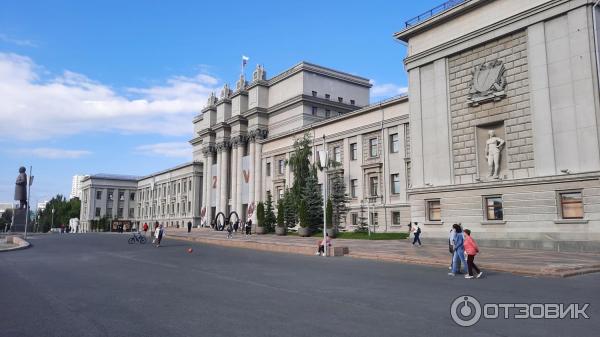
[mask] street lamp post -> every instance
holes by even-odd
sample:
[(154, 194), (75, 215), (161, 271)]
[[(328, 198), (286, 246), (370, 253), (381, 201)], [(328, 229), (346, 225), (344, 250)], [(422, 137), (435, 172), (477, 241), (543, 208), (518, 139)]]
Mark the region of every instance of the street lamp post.
[(54, 215), (55, 211), (54, 206), (53, 204), (52, 211), (51, 223), (51, 227), (50, 232), (54, 226)]
[(327, 188), (327, 178), (328, 158), (328, 154), (326, 149), (325, 136), (323, 134), (323, 150), (318, 151), (319, 153), (319, 158), (320, 164), (323, 169), (324, 174), (323, 185), (323, 192), (324, 196), (323, 205), (323, 238), (324, 256), (327, 256), (327, 249), (328, 251), (327, 242), (327, 227), (326, 223), (327, 219)]

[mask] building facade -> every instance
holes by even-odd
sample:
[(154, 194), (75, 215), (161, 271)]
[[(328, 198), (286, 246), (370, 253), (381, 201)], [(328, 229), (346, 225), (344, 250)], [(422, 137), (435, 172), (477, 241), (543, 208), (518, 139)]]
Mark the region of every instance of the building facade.
[[(329, 175), (338, 174), (344, 177), (351, 208), (345, 224), (350, 228), (357, 223), (359, 214), (368, 206), (370, 221), (378, 231), (406, 231), (408, 222), (419, 222), (427, 236), (445, 238), (452, 223), (461, 223), (477, 232), (479, 238), (502, 240), (536, 240), (551, 246), (560, 241), (600, 241), (600, 106), (598, 77), (597, 6), (586, 0), (469, 0), (452, 2), (409, 21), (394, 37), (408, 46), (404, 61), (409, 83), (408, 95), (369, 104), (369, 79), (305, 62), (302, 62), (269, 79), (263, 66), (257, 66), (248, 82), (242, 74), (232, 90), (226, 83), (218, 96), (211, 94), (205, 108), (194, 118), (193, 163), (150, 176), (129, 181), (121, 189), (132, 191), (133, 219), (139, 223), (159, 221), (173, 226), (189, 221), (196, 225), (206, 225), (219, 213), (235, 212), (242, 218), (257, 218), (253, 208), (271, 192), (276, 203), (294, 178), (286, 164), (292, 151), (294, 140), (308, 133), (312, 140), (313, 155), (324, 147), (340, 166), (327, 173), (319, 172), (320, 183)], [(84, 181), (84, 201), (88, 214), (106, 214), (105, 200), (98, 207), (85, 200), (93, 195), (94, 178), (102, 190), (102, 179), (91, 177)], [(172, 179), (177, 179), (187, 186), (175, 187)]]

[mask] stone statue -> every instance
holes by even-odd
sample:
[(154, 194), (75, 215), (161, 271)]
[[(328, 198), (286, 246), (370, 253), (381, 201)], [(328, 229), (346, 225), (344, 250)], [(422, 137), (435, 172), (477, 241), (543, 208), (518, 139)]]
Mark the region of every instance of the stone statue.
[(206, 106), (209, 107), (216, 105), (217, 101), (218, 101), (217, 97), (216, 97), (214, 92), (211, 92), (210, 96), (208, 98)]
[(266, 80), (266, 72), (263, 66), (258, 64), (257, 64), (256, 68), (253, 72), (253, 76), (252, 80), (255, 81), (262, 80)]
[(486, 142), (486, 157), (488, 161), (489, 172), (489, 176), (495, 179), (499, 179), (500, 165), (500, 157), (501, 151), (505, 143), (503, 139), (495, 136), (494, 130), (488, 130), (488, 138)]
[(14, 199), (20, 201), (19, 209), (26, 208), (27, 202), (27, 176), (25, 167), (19, 167), (19, 174), (16, 180)]
[(236, 89), (237, 91), (244, 90), (247, 85), (247, 80), (246, 82), (244, 74), (241, 74), (239, 79), (236, 83)]
[(229, 88), (228, 84), (224, 84), (224, 86), (222, 90), (221, 89), (220, 98), (223, 99), (228, 99), (230, 98), (232, 94), (232, 90)]

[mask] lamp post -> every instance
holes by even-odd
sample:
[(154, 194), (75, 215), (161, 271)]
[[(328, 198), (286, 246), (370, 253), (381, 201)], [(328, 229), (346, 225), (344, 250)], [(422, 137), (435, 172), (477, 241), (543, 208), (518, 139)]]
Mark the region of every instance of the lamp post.
[(324, 256), (327, 256), (327, 249), (328, 251), (327, 242), (327, 224), (326, 226), (327, 216), (326, 217), (327, 212), (326, 208), (327, 202), (327, 182), (328, 154), (326, 149), (325, 136), (323, 134), (323, 150), (318, 151), (320, 164), (323, 169), (324, 174), (323, 185), (323, 192), (324, 196), (323, 205), (323, 238)]
[(50, 232), (54, 226), (54, 217), (55, 209), (53, 204), (52, 209), (51, 224), (51, 225)]

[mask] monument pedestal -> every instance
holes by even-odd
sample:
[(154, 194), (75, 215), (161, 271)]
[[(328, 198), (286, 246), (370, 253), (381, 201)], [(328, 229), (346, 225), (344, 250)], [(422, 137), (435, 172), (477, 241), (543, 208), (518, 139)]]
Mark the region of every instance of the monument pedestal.
[[(27, 213), (27, 209), (23, 208), (24, 209), (14, 209), (13, 212), (14, 216), (12, 225), (10, 229), (11, 232), (24, 232), (25, 230), (26, 219)], [(32, 230), (32, 223), (30, 223), (28, 227), (28, 232)]]

